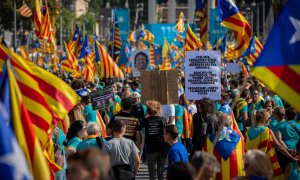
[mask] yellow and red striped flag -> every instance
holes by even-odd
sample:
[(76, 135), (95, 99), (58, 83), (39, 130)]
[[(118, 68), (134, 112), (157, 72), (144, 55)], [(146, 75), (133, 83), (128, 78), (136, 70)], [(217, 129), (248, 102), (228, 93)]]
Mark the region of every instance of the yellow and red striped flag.
[[(7, 87), (4, 91), (5, 98), (9, 98), (9, 104), (5, 105), (10, 113), (10, 123), (20, 146), (27, 160), (27, 163), (33, 177), (33, 179), (50, 179), (51, 175), (45, 158), (43, 154), (42, 148), (38, 140), (38, 135), (34, 133), (34, 128), (31, 122), (35, 120), (30, 117), (30, 111), (29, 113), (26, 107), (26, 99), (22, 94), (16, 79), (17, 75), (15, 70), (18, 68), (13, 66), (14, 62), (10, 60), (6, 60), (6, 62), (4, 65), (4, 70), (1, 78), (2, 82), (1, 86)], [(6, 53), (1, 52), (1, 56)]]
[(154, 35), (148, 30), (144, 30), (145, 36), (144, 35), (143, 40), (150, 42), (148, 43), (153, 43), (154, 41)]
[(149, 50), (150, 52), (150, 66), (154, 67), (155, 65), (155, 58), (154, 55), (155, 57), (154, 53), (154, 49), (152, 45), (150, 44)]
[(237, 42), (237, 47), (233, 50), (237, 52), (237, 57), (240, 57), (247, 48), (250, 42), (251, 34), (251, 27), (246, 19), (241, 13), (235, 4), (231, 1), (223, 0), (219, 0), (219, 4), (218, 4), (221, 23), (221, 25), (233, 31)]
[[(247, 131), (246, 138), (246, 144), (245, 149), (248, 150), (256, 149), (260, 150), (268, 155), (271, 161), (274, 173), (274, 180), (284, 179), (283, 178), (283, 174), (279, 164), (277, 160), (277, 157), (276, 152), (274, 146), (274, 144), (271, 133), (272, 134), (271, 130), (267, 127), (264, 127), (264, 128), (260, 134), (257, 134), (257, 130), (255, 133), (253, 133), (254, 127), (249, 127), (251, 128)], [(253, 137), (251, 135), (250, 137), (250, 132), (257, 135)]]
[(32, 14), (32, 12), (28, 5), (24, 2), (23, 3), (23, 4), (18, 10), (21, 15), (25, 17), (30, 17)]
[(23, 45), (21, 46), (20, 47), (20, 53), (23, 58), (29, 61), (31, 61), (29, 54), (28, 46), (24, 45)]
[(179, 16), (178, 23), (177, 21), (176, 28), (179, 33), (183, 33), (185, 31), (184, 22), (184, 15), (182, 11)]
[[(215, 179), (222, 180), (226, 180), (231, 179), (238, 176), (243, 176), (244, 174), (244, 163), (243, 159), (244, 149), (243, 139), (233, 130), (229, 127), (226, 127), (226, 131), (224, 128), (221, 135), (219, 138), (216, 134), (213, 134), (207, 137), (206, 142), (203, 149), (206, 153), (207, 152), (216, 157), (221, 166), (221, 171), (216, 174)], [(214, 143), (216, 136), (218, 139), (215, 145), (214, 144)]]
[(40, 0), (35, 0), (34, 13), (34, 20), (35, 32), (37, 37), (40, 37), (40, 29), (42, 21), (42, 17), (43, 18), (41, 10), (42, 10), (42, 1)]
[(105, 78), (114, 78), (112, 77), (120, 78), (124, 78), (124, 75), (120, 68), (117, 65), (109, 55), (106, 50), (105, 47), (98, 42), (96, 40), (95, 46), (96, 58), (96, 62), (99, 62), (100, 64), (101, 74), (100, 72), (100, 77)]
[(246, 60), (247, 64), (251, 65), (251, 66), (255, 63), (261, 52), (263, 48), (262, 44), (260, 42), (256, 36), (254, 36), (251, 40), (249, 46), (246, 51), (243, 55), (245, 60)]
[(202, 48), (202, 44), (201, 42), (196, 35), (192, 30), (190, 26), (189, 27), (189, 23), (188, 26), (186, 34), (186, 43), (184, 47), (185, 52), (186, 51), (190, 51), (197, 50)]
[(48, 8), (48, 6), (46, 2), (44, 6), (42, 6), (42, 1), (40, 0), (35, 0), (34, 19), (34, 23), (35, 27), (36, 35), (38, 39), (42, 39), (54, 44), (53, 30), (51, 26), (50, 18)]
[(78, 62), (75, 56), (69, 49), (69, 48), (65, 42), (65, 47), (67, 56), (67, 60), (63, 61), (61, 65), (62, 68), (66, 71), (71, 73), (75, 76), (79, 76), (80, 72), (80, 68), (79, 67)]
[[(30, 117), (33, 128), (43, 147), (44, 147), (50, 138), (48, 132), (52, 125), (56, 125), (58, 122), (66, 117), (68, 112), (77, 104), (80, 99), (73, 89), (63, 82), (60, 78), (33, 64), (25, 60), (20, 56), (1, 45), (0, 46), (0, 65), (5, 63), (7, 57), (9, 57), (12, 65), (17, 82), (22, 94), (26, 108), (28, 112), (28, 116)], [(0, 71), (3, 72), (3, 66), (0, 66)]]

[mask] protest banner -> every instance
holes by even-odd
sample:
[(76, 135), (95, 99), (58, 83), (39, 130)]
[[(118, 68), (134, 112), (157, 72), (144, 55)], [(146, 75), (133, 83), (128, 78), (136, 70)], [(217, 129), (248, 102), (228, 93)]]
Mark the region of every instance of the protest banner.
[(209, 98), (212, 100), (221, 100), (221, 80), (220, 57), (220, 51), (187, 51), (185, 59), (185, 90), (187, 100), (197, 100), (201, 99), (205, 97)]
[(239, 73), (240, 71), (240, 65), (237, 63), (226, 63), (226, 65), (225, 72), (228, 73)]
[(178, 103), (178, 74), (177, 70), (169, 70), (167, 71), (141, 71), (142, 96), (142, 100), (144, 103), (148, 100), (156, 100), (160, 102), (162, 104), (174, 104)]
[(111, 106), (115, 104), (114, 95), (112, 88), (108, 88), (100, 90), (93, 92), (90, 93), (90, 94), (92, 105), (93, 110), (95, 110)]
[(147, 70), (145, 69), (149, 68), (150, 58), (149, 50), (136, 50), (132, 52), (133, 68), (133, 77), (140, 77), (140, 71), (143, 70)]

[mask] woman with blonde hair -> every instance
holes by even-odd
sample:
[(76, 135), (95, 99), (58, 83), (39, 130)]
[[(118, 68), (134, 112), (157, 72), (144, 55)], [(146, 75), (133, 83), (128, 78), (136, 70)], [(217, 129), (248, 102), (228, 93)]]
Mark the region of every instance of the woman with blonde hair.
[(156, 174), (157, 173), (158, 180), (163, 180), (164, 178), (164, 167), (166, 163), (167, 148), (166, 148), (163, 136), (164, 134), (164, 128), (166, 124), (166, 120), (165, 118), (161, 116), (161, 104), (155, 100), (151, 100), (146, 102), (147, 108), (148, 117), (143, 119), (141, 123), (141, 127), (146, 129), (145, 130), (145, 135), (146, 155), (146, 159), (150, 178), (148, 179), (153, 180), (155, 180)]
[(268, 122), (269, 124), (270, 114), (266, 111), (268, 110), (259, 110), (255, 115), (255, 125), (249, 128), (249, 129), (246, 134), (246, 144), (245, 149), (247, 150), (251, 150), (256, 149), (260, 150), (268, 155), (271, 161), (274, 173), (274, 179), (282, 179), (283, 175), (281, 169), (277, 160), (277, 158), (274, 146), (276, 146), (278, 150), (284, 154), (286, 156), (292, 159), (294, 159), (289, 153), (277, 140), (274, 135), (272, 131), (268, 126), (267, 128)]

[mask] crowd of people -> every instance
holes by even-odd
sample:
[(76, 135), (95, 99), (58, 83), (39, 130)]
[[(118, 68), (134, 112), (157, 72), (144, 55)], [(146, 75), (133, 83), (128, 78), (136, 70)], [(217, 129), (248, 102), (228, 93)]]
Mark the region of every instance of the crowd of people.
[[(72, 109), (66, 118), (70, 125), (66, 134), (58, 126), (54, 127), (53, 134), (56, 161), (63, 169), (55, 174), (57, 179), (105, 179), (128, 180), (134, 179), (137, 174), (142, 163), (147, 163), (150, 180), (163, 180), (166, 173), (167, 179), (230, 179), (300, 179), (300, 167), (298, 155), (300, 155), (300, 126), (298, 122), (296, 110), (284, 102), (281, 98), (260, 82), (252, 77), (246, 79), (241, 75), (230, 75), (222, 77), (221, 100), (213, 101), (208, 98), (196, 100), (187, 100), (184, 93), (185, 83), (184, 75), (180, 72), (178, 87), (178, 104), (162, 104), (155, 100), (144, 101), (139, 78), (128, 78), (122, 81), (101, 82), (96, 76), (93, 83), (87, 82), (83, 79), (65, 79), (81, 98), (81, 102)], [(90, 92), (112, 87), (114, 95), (114, 105), (96, 110), (92, 106)], [(100, 119), (105, 124), (104, 129), (97, 120), (97, 113), (101, 115)]]

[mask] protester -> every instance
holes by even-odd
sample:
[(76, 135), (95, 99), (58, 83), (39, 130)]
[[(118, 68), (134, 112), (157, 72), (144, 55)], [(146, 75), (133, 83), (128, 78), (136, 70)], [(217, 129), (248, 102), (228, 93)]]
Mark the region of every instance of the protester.
[(210, 180), (215, 177), (216, 173), (218, 173), (220, 170), (220, 166), (217, 160), (214, 156), (209, 153), (205, 152), (204, 152), (199, 151), (195, 152), (191, 160), (191, 165), (193, 166), (194, 170), (194, 179), (197, 180)]
[(193, 131), (192, 140), (193, 148), (191, 154), (196, 151), (201, 150), (205, 144), (206, 138), (208, 135), (216, 133), (218, 127), (217, 122), (218, 121), (216, 115), (214, 104), (210, 99), (206, 98), (204, 98), (197, 103), (198, 108), (198, 112), (193, 116), (193, 128), (192, 133)]
[[(278, 107), (274, 113), (275, 117), (278, 121), (278, 123), (275, 129), (275, 135), (279, 142), (285, 149), (291, 153), (296, 153), (296, 145), (299, 140), (300, 128), (300, 126), (294, 119), (297, 113), (293, 108), (288, 108), (285, 112), (283, 108), (284, 107)], [(282, 169), (284, 170), (287, 164), (291, 163), (291, 159), (288, 158), (283, 155), (279, 152), (278, 151), (279, 162)], [(286, 116), (287, 120), (285, 118)]]
[(86, 122), (86, 123), (93, 122), (97, 122), (96, 117), (97, 111), (95, 110), (93, 110), (91, 102), (91, 99), (89, 95), (87, 96), (83, 96), (82, 98), (82, 102), (84, 105), (84, 110), (83, 112), (85, 116)]
[(125, 98), (121, 100), (121, 111), (113, 117), (109, 123), (106, 128), (107, 135), (112, 135), (112, 124), (115, 120), (116, 118), (118, 119), (122, 119), (125, 123), (127, 127), (126, 131), (125, 132), (124, 137), (132, 140), (136, 143), (140, 150), (141, 148), (142, 141), (141, 128), (140, 123), (138, 119), (134, 117), (131, 111), (132, 107), (132, 99), (130, 98)]
[(161, 105), (162, 115), (166, 120), (166, 124), (175, 124), (175, 105), (173, 104), (163, 104), (165, 105)]
[(81, 142), (82, 138), (86, 136), (86, 126), (84, 122), (79, 120), (77, 120), (72, 123), (68, 131), (66, 138), (65, 145), (67, 146), (66, 151), (66, 155), (68, 156), (71, 154), (75, 153), (78, 145)]
[(181, 142), (178, 141), (178, 130), (176, 126), (174, 125), (168, 125), (167, 127), (166, 125), (164, 132), (165, 130), (164, 136), (165, 142), (166, 142), (171, 146), (169, 151), (168, 154), (168, 166), (172, 165), (175, 162), (188, 162), (188, 153), (186, 149)]
[(77, 151), (80, 150), (89, 148), (94, 147), (94, 148), (98, 148), (102, 149), (104, 145), (106, 142), (106, 140), (100, 137), (101, 135), (101, 130), (98, 124), (99, 123), (97, 123), (92, 122), (87, 124), (87, 134), (88, 136), (78, 144), (77, 149)]
[(117, 180), (131, 180), (135, 179), (135, 176), (138, 171), (140, 166), (140, 162), (139, 151), (137, 147), (133, 141), (129, 139), (123, 137), (126, 129), (126, 125), (124, 121), (118, 119), (113, 121), (112, 126), (113, 138), (105, 144), (104, 149), (104, 150), (110, 157), (111, 164)]
[[(217, 173), (216, 178), (222, 180), (230, 179), (234, 177), (244, 175), (244, 164), (242, 158), (245, 151), (244, 148), (244, 139), (232, 129), (230, 127), (232, 121), (231, 117), (224, 113), (219, 113), (218, 118), (218, 132), (212, 134), (207, 137), (206, 142), (203, 149), (206, 152), (213, 154), (217, 159), (222, 168), (220, 172)], [(225, 169), (230, 169), (230, 172), (229, 172)], [(230, 160), (230, 164), (226, 163)]]
[[(300, 179), (300, 163), (298, 158), (297, 160), (295, 160), (291, 163), (288, 165), (287, 166), (285, 170), (285, 180), (287, 180)], [(297, 143), (296, 148), (296, 152), (299, 159), (300, 153), (300, 139)]]
[(276, 104), (274, 100), (272, 99), (270, 99), (266, 101), (265, 104), (265, 108), (271, 116), (271, 120), (269, 124), (270, 129), (274, 132), (276, 127), (278, 123), (278, 122), (275, 117), (274, 113), (275, 107), (276, 109)]
[(240, 96), (235, 103), (234, 109), (234, 113), (236, 120), (238, 126), (241, 132), (244, 134), (246, 129), (245, 128), (245, 123), (246, 125), (248, 121), (249, 123), (248, 116), (248, 105), (247, 101), (249, 100), (250, 96), (250, 90), (246, 89), (244, 89), (241, 94)]
[(254, 111), (258, 111), (264, 109), (264, 100), (261, 95), (260, 97), (260, 92), (257, 86), (252, 92), (252, 101), (248, 106), (248, 114), (251, 120), (253, 119), (252, 116), (253, 118), (253, 113)]
[(274, 173), (274, 178), (282, 178), (283, 176), (282, 171), (278, 163), (278, 162), (274, 147), (278, 147), (277, 148), (280, 152), (286, 156), (291, 159), (294, 159), (289, 153), (277, 140), (274, 134), (273, 133), (267, 126), (269, 122), (270, 114), (265, 110), (261, 110), (256, 113), (255, 118), (255, 122), (254, 126), (250, 127), (246, 134), (246, 138), (247, 137), (245, 146), (246, 150), (249, 150), (258, 149), (264, 152), (268, 155), (271, 160), (272, 165)]
[(87, 180), (85, 179), (94, 180), (110, 180), (114, 178), (110, 175), (111, 169), (109, 158), (110, 157), (99, 150), (95, 148), (90, 148), (92, 149), (88, 149), (81, 151), (79, 151), (73, 154), (68, 157), (68, 168), (67, 179), (70, 180)]
[(143, 119), (141, 125), (145, 130), (145, 135), (146, 155), (146, 159), (148, 167), (149, 175), (149, 179), (151, 180), (155, 180), (156, 175), (157, 173), (157, 176), (158, 180), (163, 180), (164, 178), (164, 167), (166, 162), (166, 158), (168, 150), (163, 138), (165, 123), (166, 122), (165, 118), (160, 115), (161, 113), (161, 106), (159, 102), (152, 100), (146, 102), (147, 107), (148, 117)]
[(179, 106), (180, 104), (183, 108), (183, 116), (182, 120), (183, 128), (181, 139), (182, 137), (182, 142), (186, 148), (189, 153), (191, 152), (192, 148), (191, 140), (192, 136), (192, 119), (193, 115), (192, 113), (192, 109), (187, 100), (185, 94), (181, 94), (179, 100)]

